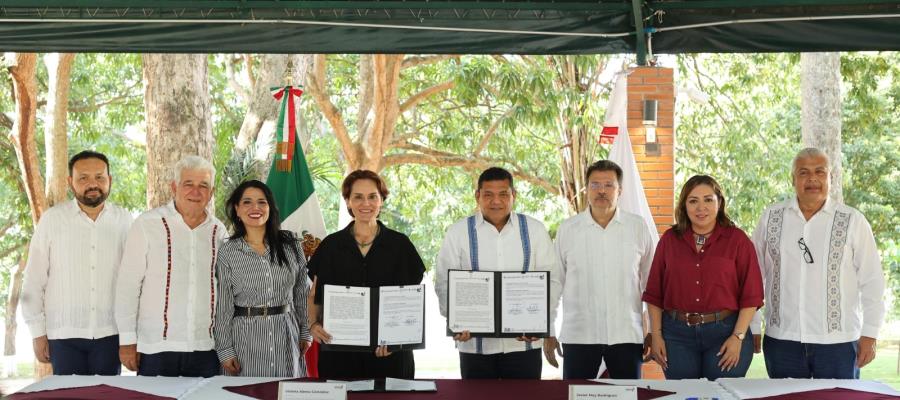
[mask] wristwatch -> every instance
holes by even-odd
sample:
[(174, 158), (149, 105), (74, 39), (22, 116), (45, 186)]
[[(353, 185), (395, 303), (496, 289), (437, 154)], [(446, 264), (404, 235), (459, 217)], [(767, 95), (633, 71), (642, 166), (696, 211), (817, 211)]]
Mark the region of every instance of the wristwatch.
[(733, 333), (733, 336), (737, 337), (738, 339), (742, 341), (745, 339), (746, 333)]

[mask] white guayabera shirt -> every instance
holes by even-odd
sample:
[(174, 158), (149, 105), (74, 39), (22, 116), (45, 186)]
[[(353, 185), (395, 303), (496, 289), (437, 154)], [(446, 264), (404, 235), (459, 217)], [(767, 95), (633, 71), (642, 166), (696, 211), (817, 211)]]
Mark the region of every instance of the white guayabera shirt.
[(215, 260), (226, 235), (226, 228), (212, 215), (193, 230), (188, 227), (174, 205), (174, 201), (166, 205), (146, 212), (137, 218), (128, 235), (117, 281), (115, 315), (120, 337), (120, 345), (137, 344), (137, 351), (149, 354), (167, 351), (185, 352), (211, 350), (215, 346), (212, 332), (215, 307)]
[[(764, 280), (766, 303), (765, 309), (766, 335), (779, 339), (806, 343), (829, 344), (856, 341), (862, 336), (876, 338), (885, 316), (884, 295), (885, 281), (880, 259), (870, 225), (859, 211), (829, 198), (821, 209), (807, 222), (803, 215), (795, 198), (769, 206), (762, 215), (752, 239), (756, 248)], [(758, 312), (751, 327), (754, 334), (760, 333), (760, 320)], [(806, 247), (810, 253), (804, 255)]]
[[(524, 261), (523, 246), (518, 213), (511, 213), (509, 220), (500, 232), (489, 222), (485, 220), (480, 212), (474, 215), (474, 228), (477, 232), (477, 249), (479, 269), (483, 271), (521, 271)], [(468, 217), (451, 225), (448, 229), (438, 256), (435, 271), (436, 277), (435, 290), (439, 299), (441, 314), (446, 317), (447, 313), (448, 270), (455, 269), (467, 270), (472, 268), (468, 227)], [(550, 307), (551, 335), (555, 335), (553, 325), (562, 285), (560, 281), (561, 275), (550, 237), (543, 223), (533, 218), (522, 215), (527, 221), (528, 236), (530, 251), (529, 271), (550, 271)], [(516, 352), (541, 347), (542, 341), (527, 343), (511, 338), (474, 338), (468, 341), (457, 343), (458, 351), (466, 353), (491, 354)]]
[(126, 236), (133, 219), (127, 210), (106, 202), (96, 220), (91, 220), (79, 207), (75, 199), (55, 206), (44, 213), (35, 230), (30, 245), (21, 298), (23, 315), (33, 337), (47, 336), (51, 340), (75, 338), (94, 339), (117, 334), (113, 313), (114, 283)]
[(559, 339), (561, 343), (576, 344), (598, 344), (643, 343), (642, 304), (641, 296), (645, 288), (657, 241), (642, 218), (634, 214), (618, 209), (605, 229), (595, 222), (589, 209), (564, 221), (557, 230), (556, 247), (562, 271), (563, 295), (563, 322)]

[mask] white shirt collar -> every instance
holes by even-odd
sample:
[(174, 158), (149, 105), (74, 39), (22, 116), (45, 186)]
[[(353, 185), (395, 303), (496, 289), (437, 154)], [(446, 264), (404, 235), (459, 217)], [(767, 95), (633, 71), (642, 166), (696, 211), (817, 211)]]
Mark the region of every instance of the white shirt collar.
[[(513, 229), (518, 229), (518, 218), (516, 212), (511, 212), (508, 220), (506, 226), (505, 224), (503, 230), (508, 226)], [(487, 224), (493, 226), (490, 222), (486, 221), (481, 211), (475, 212), (475, 217), (476, 225)]]
[[(829, 195), (826, 199), (825, 203), (821, 209), (817, 212), (824, 212), (828, 214), (833, 214), (835, 209), (838, 203), (832, 199)], [(796, 194), (792, 199), (790, 203), (790, 208), (798, 212), (802, 212), (799, 206), (799, 202)]]
[[(173, 217), (177, 216), (183, 222), (183, 217), (178, 211), (175, 206), (174, 199), (167, 203), (164, 207), (165, 211), (169, 216)], [(205, 219), (198, 227), (204, 226), (210, 222), (212, 218), (212, 214), (207, 210)]]
[[(584, 221), (597, 227), (605, 229), (593, 219), (590, 209), (589, 205), (581, 214)], [(608, 229), (612, 223), (622, 224), (622, 213), (617, 207), (615, 211), (614, 215), (607, 226)]]

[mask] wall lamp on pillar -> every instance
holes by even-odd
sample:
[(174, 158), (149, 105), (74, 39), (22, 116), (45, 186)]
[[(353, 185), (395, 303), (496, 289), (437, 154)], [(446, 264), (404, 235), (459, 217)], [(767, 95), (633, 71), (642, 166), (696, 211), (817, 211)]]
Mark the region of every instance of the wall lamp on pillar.
[(642, 121), (645, 131), (645, 153), (648, 155), (660, 155), (660, 147), (657, 140), (656, 131), (658, 112), (658, 100), (643, 100), (643, 117)]

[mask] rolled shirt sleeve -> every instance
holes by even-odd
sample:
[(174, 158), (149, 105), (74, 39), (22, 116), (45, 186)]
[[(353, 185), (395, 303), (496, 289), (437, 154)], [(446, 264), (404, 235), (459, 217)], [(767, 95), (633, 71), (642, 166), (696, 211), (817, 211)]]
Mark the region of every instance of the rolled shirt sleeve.
[(136, 221), (132, 226), (127, 237), (117, 277), (115, 299), (115, 317), (118, 331), (120, 345), (129, 345), (137, 343), (137, 320), (141, 290), (147, 267), (147, 249), (148, 245), (141, 221)]

